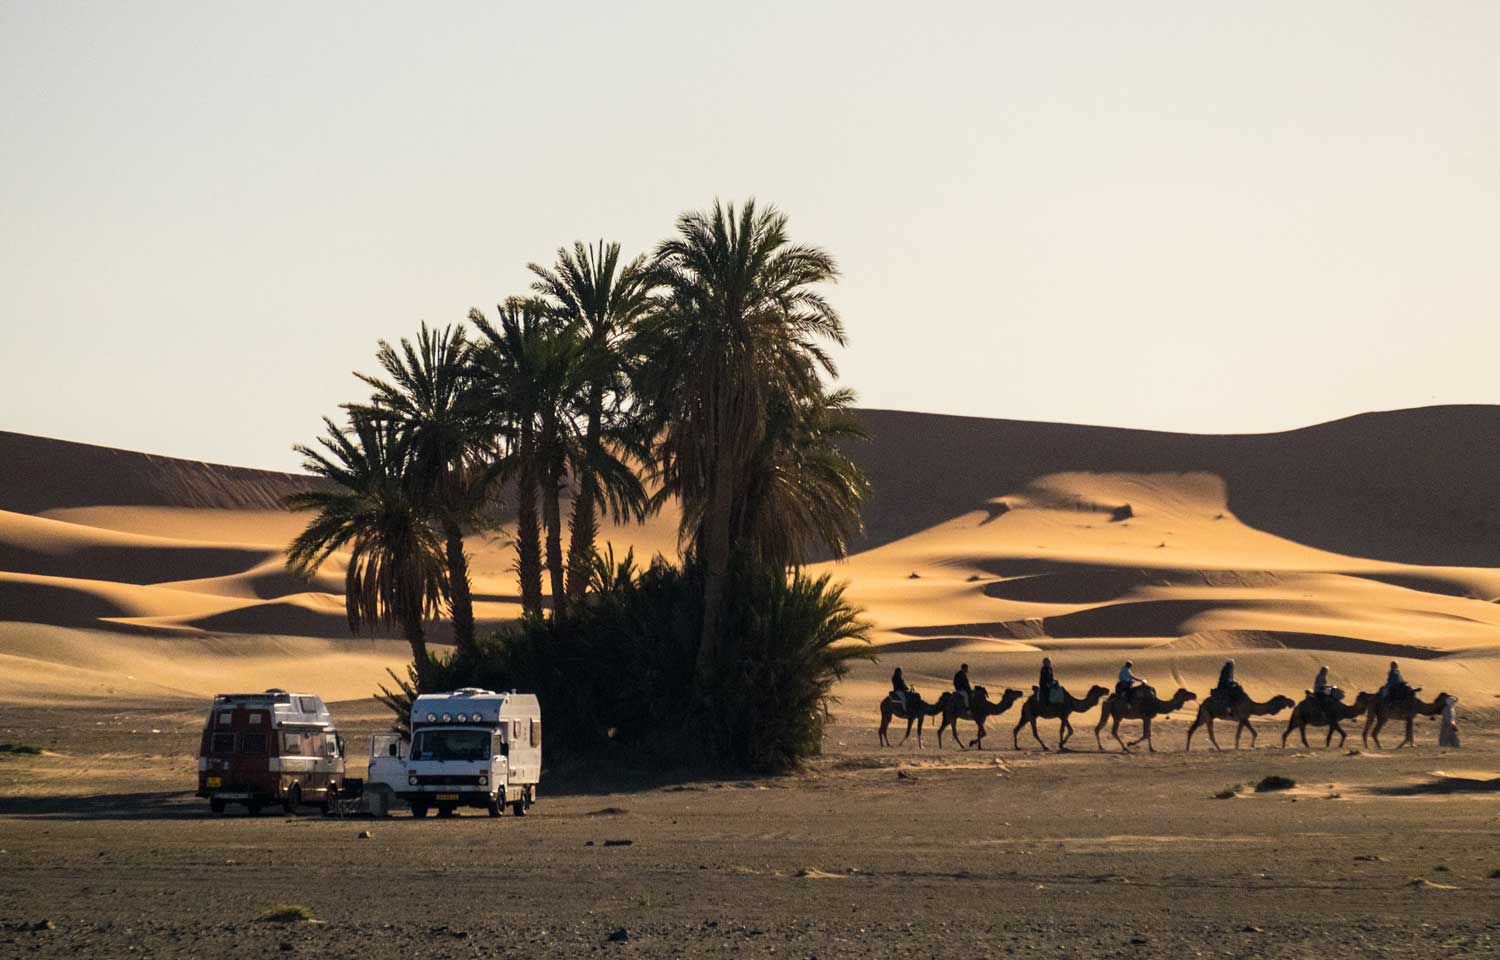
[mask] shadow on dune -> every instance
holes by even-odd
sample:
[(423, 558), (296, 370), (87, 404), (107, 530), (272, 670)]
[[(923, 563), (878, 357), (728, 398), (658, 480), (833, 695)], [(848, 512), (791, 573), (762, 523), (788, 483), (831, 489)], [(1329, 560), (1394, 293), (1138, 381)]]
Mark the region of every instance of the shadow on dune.
[(872, 410), (860, 411), (872, 439), (851, 451), (873, 480), (873, 494), (865, 513), (867, 532), (858, 549), (880, 546), (972, 511), (986, 510), (991, 500), (1048, 475), (1064, 472), (1211, 473), (1226, 481), (1230, 509), (1247, 525), (1303, 544), (1343, 554), (1407, 563), (1471, 566), (1500, 566), (1500, 459), (1492, 455), (1493, 439), (1500, 434), (1500, 406), (1438, 406), (1363, 415), (1284, 433), (1234, 436), (1199, 435)]

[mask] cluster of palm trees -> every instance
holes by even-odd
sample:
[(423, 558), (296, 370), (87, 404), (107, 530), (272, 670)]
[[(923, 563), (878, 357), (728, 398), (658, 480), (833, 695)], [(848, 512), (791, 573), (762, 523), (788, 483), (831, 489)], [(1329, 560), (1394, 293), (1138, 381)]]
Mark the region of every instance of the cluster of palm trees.
[(315, 446), (299, 445), (306, 469), (326, 482), (288, 499), (289, 507), (314, 514), (288, 552), (288, 568), (307, 577), (344, 551), (346, 608), (351, 630), (395, 627), (411, 644), (419, 686), (429, 661), (424, 623), (447, 613), (459, 657), (477, 650), (465, 535), (514, 519), (516, 566), (524, 615), (566, 625), (571, 611), (587, 601), (602, 517), (637, 522), (674, 497), (682, 507), (680, 542), (685, 563), (698, 565), (705, 585), (697, 669), (708, 674), (720, 665), (723, 611), (736, 571), (794, 568), (819, 555), (842, 556), (861, 529), (860, 508), (869, 484), (846, 452), (846, 441), (862, 436), (848, 391), (828, 387), (837, 370), (826, 349), (846, 342), (842, 322), (819, 289), (838, 275), (827, 252), (789, 240), (785, 215), (751, 201), (679, 215), (674, 234), (648, 255), (624, 262), (617, 243), (559, 249), (554, 266), (529, 265), (534, 278), (529, 294), (504, 300), (493, 317), (472, 309), (468, 326), (421, 327), (415, 339), (378, 345), (379, 375), (359, 375), (372, 395), (344, 407), (344, 423), (325, 418), (326, 431)]

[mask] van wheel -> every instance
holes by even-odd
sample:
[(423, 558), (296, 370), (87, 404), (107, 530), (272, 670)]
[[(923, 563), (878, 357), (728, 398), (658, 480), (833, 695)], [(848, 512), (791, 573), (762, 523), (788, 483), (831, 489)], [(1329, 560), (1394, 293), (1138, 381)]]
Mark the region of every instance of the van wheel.
[(502, 806), (498, 799), (487, 804), (487, 810), (490, 817), (499, 817), (502, 812)]
[(411, 813), (414, 818), (425, 818), (429, 811), (429, 807), (423, 803), (412, 803), (410, 806)]
[(526, 815), (525, 808), (525, 801), (518, 799), (511, 804), (512, 812), (514, 816), (521, 817)]
[(295, 816), (298, 812), (298, 808), (302, 803), (302, 792), (300, 784), (294, 784), (288, 794), (283, 801), (283, 806), (284, 812), (288, 815)]
[(224, 813), (227, 805), (225, 800), (217, 798), (210, 798), (210, 809), (212, 813), (218, 815)]
[(437, 810), (437, 814), (439, 818), (449, 818), (453, 816), (455, 812), (455, 808), (448, 806), (440, 806)]

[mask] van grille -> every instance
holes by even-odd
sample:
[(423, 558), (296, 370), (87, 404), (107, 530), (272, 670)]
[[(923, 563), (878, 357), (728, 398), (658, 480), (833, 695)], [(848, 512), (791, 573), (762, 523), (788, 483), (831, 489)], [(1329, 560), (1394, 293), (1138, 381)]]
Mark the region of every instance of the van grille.
[(473, 785), (478, 785), (480, 781), (478, 775), (417, 775), (418, 785), (450, 786)]

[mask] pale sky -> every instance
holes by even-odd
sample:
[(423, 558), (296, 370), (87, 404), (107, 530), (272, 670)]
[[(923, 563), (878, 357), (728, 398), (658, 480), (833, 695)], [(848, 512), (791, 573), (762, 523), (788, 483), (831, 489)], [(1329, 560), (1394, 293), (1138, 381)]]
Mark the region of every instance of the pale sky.
[(1500, 3), (811, 3), (141, 3), (0, 2), (0, 429), (242, 465), (295, 468), (291, 444), (317, 435), (320, 416), (365, 393), (349, 371), (369, 368), (376, 344), (524, 291), (527, 260), (550, 261), (557, 245), (604, 237), (639, 253), (667, 234), (680, 211), (753, 195), (788, 212), (794, 237), (832, 250), (845, 273), (831, 293), (852, 338), (841, 371), (865, 406), (1203, 432), (1275, 431), (1372, 409), (1500, 400), (1495, 358), (1500, 348)]

